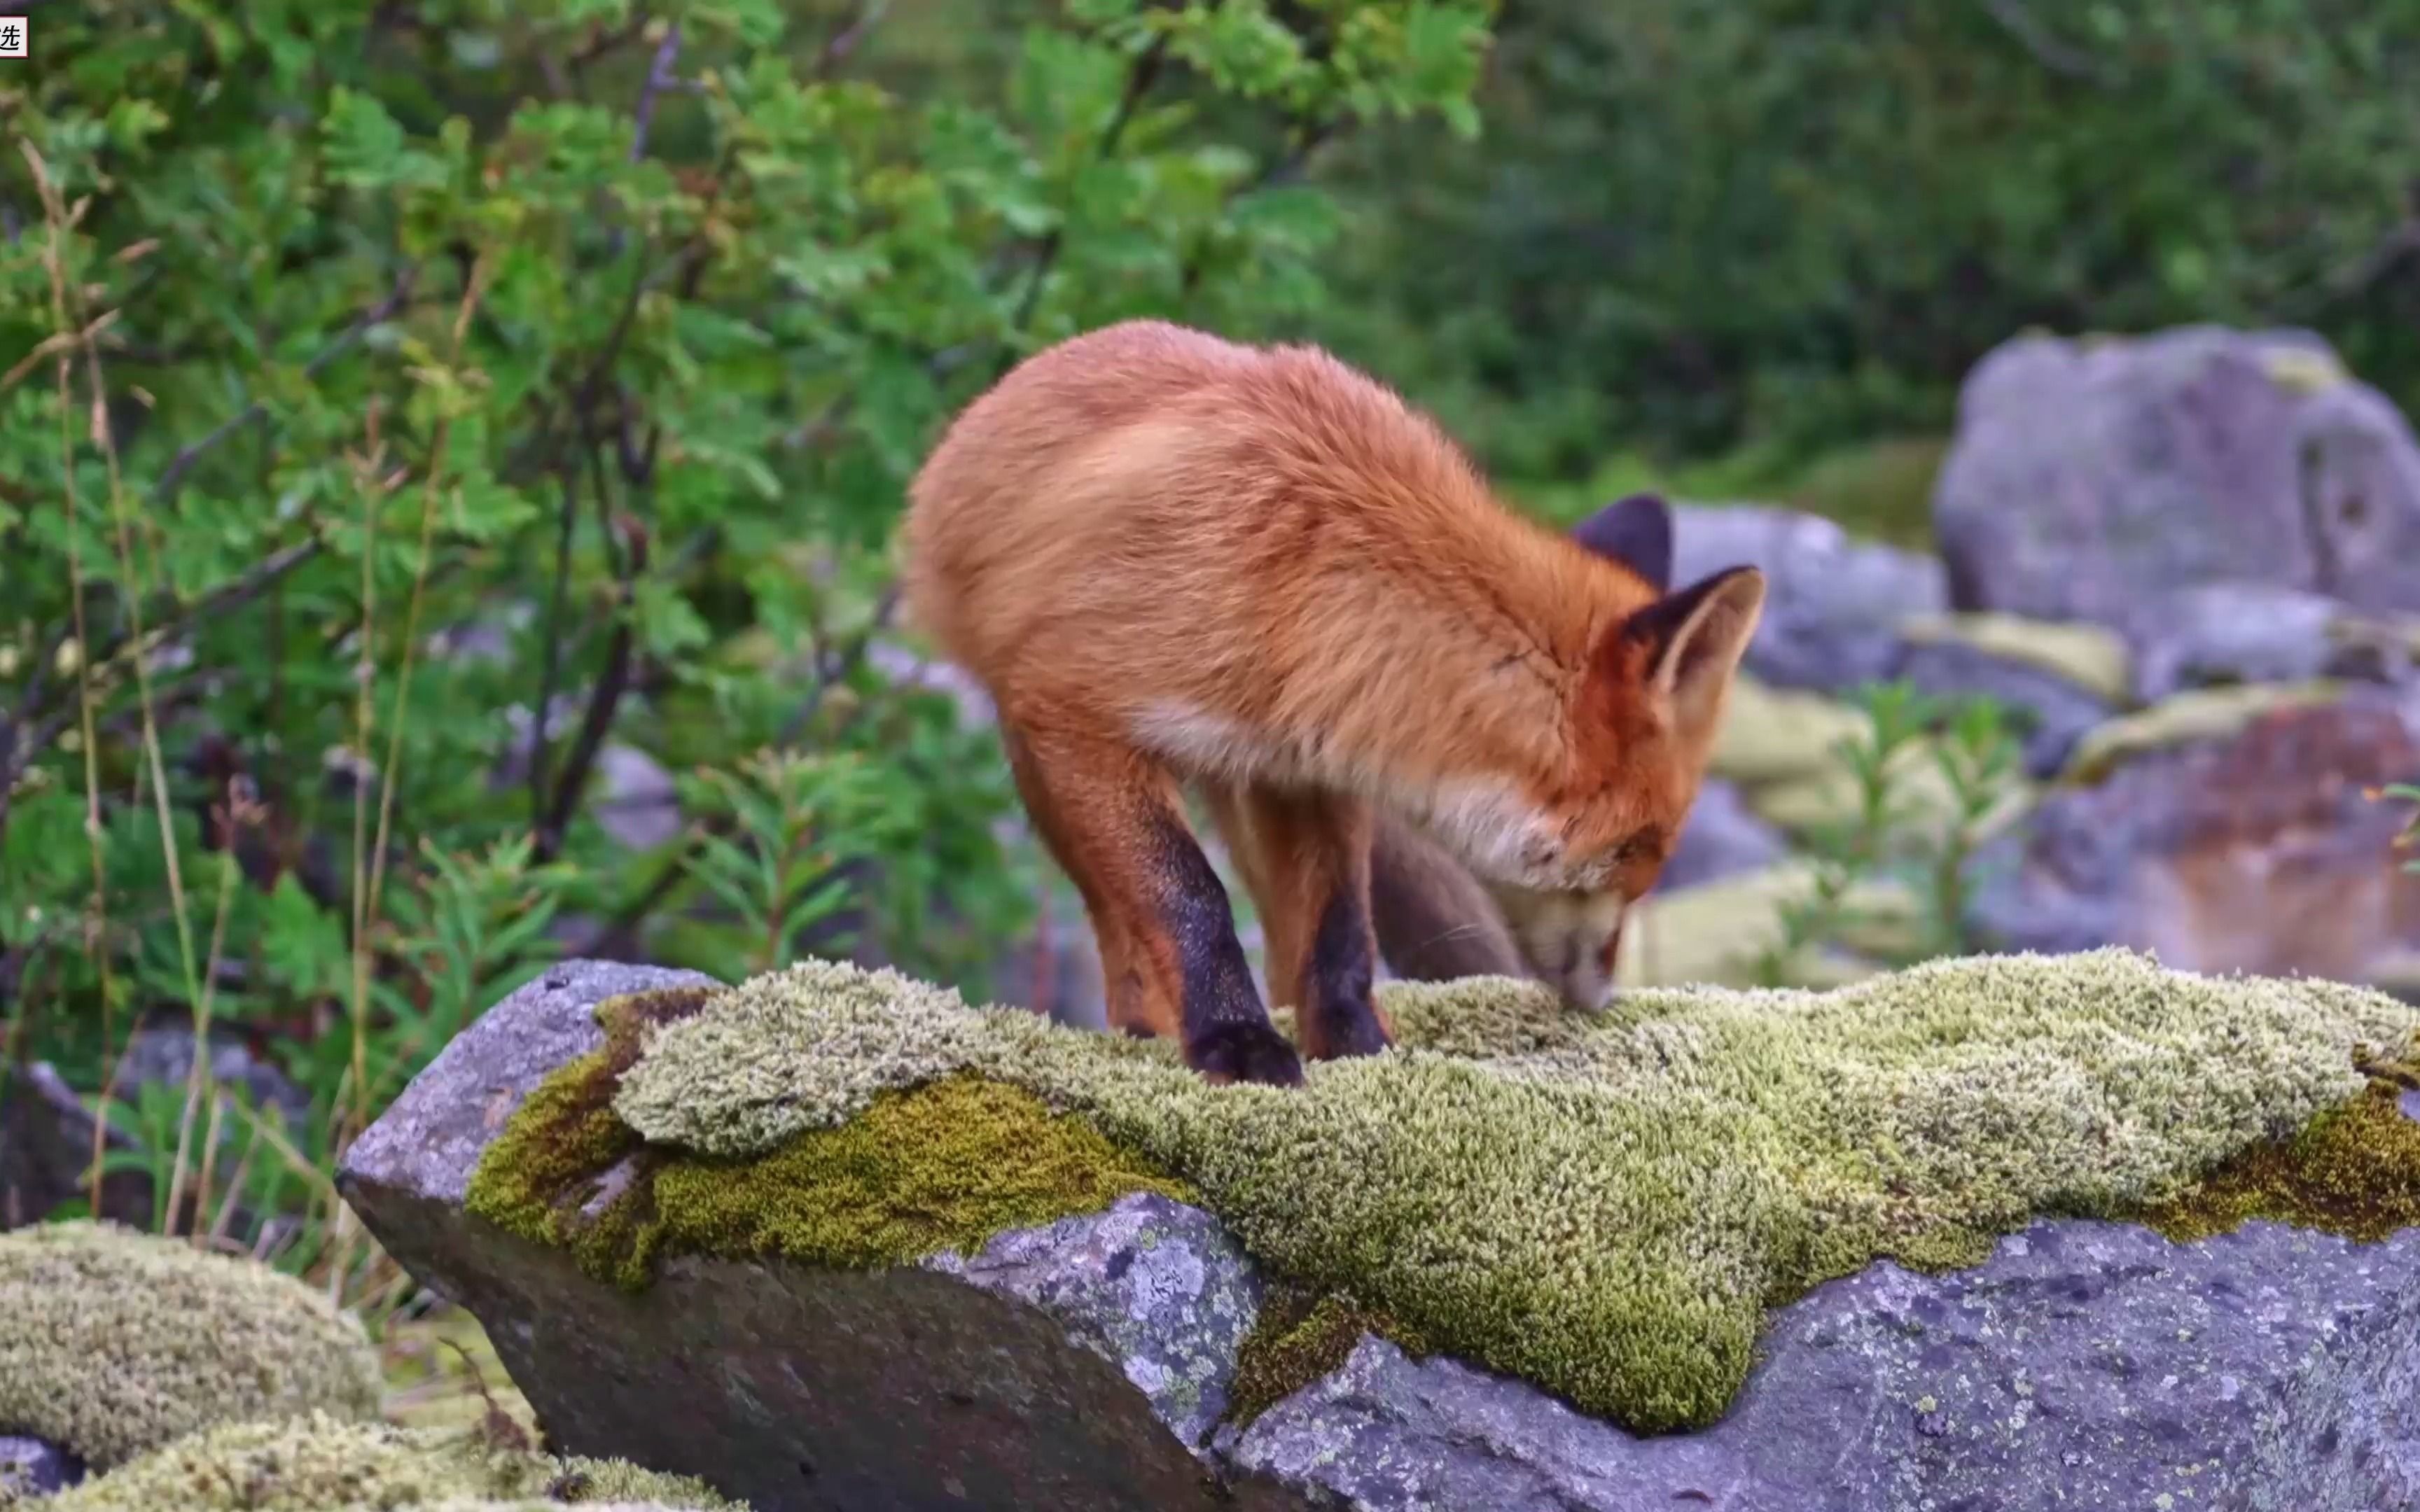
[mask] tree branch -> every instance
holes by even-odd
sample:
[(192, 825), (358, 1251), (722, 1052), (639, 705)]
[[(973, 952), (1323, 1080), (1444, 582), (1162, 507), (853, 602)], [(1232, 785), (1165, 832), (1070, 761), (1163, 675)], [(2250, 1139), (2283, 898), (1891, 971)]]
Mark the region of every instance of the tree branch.
[[(208, 454), (241, 428), (267, 414), (265, 403), (256, 400), (204, 437), (178, 451), (154, 485), (150, 498), (155, 505), (170, 501), (187, 474)], [(418, 270), (416, 265), (408, 267), (398, 275), (390, 296), (357, 317), (348, 329), (304, 364), (303, 377), (314, 378), (360, 341), (369, 329), (391, 317), (409, 301)]]
[(773, 737), (776, 746), (786, 748), (798, 743), (830, 690), (860, 664), (874, 637), (890, 626), (900, 600), (900, 589), (893, 583), (879, 595), (864, 630), (845, 648), (817, 647), (814, 656), (814, 679), (799, 706)]
[[(9, 791), (39, 754), (57, 737), (73, 709), (47, 717), (50, 671), (70, 632), (64, 628), (54, 635), (35, 670), (14, 713), (0, 720), (0, 828), (5, 826)], [(192, 603), (170, 611), (144, 639), (151, 646), (166, 646), (208, 616), (229, 611), (254, 600), (321, 552), (324, 545), (316, 537), (276, 552)], [(83, 648), (95, 677), (143, 650), (123, 633), (99, 651)]]
[[(1157, 79), (1167, 54), (1168, 36), (1161, 32), (1137, 55), (1129, 71), (1121, 100), (1102, 136), (1096, 155), (1105, 160), (1113, 154), (1147, 91)], [(1011, 322), (1013, 331), (1023, 333), (1036, 313), (1044, 285), (1063, 246), (1063, 226), (1055, 226), (1044, 237), (1030, 270), (1028, 280)]]
[(635, 632), (635, 585), (647, 562), (646, 534), (637, 522), (626, 520), (629, 542), (627, 569), (622, 579), (614, 627), (607, 648), (605, 667), (590, 694), (580, 728), (556, 783), (551, 804), (534, 840), (535, 859), (543, 864), (558, 856), (572, 816), (629, 685)]

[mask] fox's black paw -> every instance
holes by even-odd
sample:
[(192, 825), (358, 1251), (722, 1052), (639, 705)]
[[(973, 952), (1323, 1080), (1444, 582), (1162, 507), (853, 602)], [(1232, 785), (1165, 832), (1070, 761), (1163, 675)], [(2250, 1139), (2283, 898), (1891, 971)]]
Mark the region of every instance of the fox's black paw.
[(1206, 1079), (1218, 1084), (1247, 1082), (1280, 1087), (1300, 1087), (1305, 1079), (1297, 1051), (1265, 1020), (1223, 1023), (1205, 1029), (1186, 1044), (1186, 1061)]
[(1320, 1058), (1374, 1055), (1389, 1047), (1392, 1042), (1386, 1029), (1368, 1004), (1357, 1002), (1345, 1007), (1332, 1009), (1326, 1014), (1325, 1030), (1320, 1046)]

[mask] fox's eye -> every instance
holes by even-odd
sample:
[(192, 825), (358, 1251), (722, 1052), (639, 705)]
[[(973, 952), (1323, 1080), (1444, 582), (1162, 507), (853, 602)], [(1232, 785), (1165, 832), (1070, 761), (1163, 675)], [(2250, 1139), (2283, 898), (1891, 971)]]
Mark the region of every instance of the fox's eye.
[(1662, 846), (1659, 838), (1651, 831), (1640, 831), (1622, 840), (1611, 851), (1609, 858), (1617, 865), (1655, 858), (1661, 852)]

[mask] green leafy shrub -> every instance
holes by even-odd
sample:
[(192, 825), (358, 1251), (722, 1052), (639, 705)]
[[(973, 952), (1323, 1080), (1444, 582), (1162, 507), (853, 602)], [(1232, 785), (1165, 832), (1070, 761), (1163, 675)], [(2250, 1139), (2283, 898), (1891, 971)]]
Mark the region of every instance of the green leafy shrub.
[[(1158, 313), (1239, 332), (1311, 309), (1334, 218), (1301, 173), (1315, 149), (1366, 123), (1436, 113), (1466, 131), (1490, 0), (1322, 0), (1303, 7), (1095, 0), (1008, 13), (916, 9), (893, 45), (886, 8), (746, 0), (475, 0), (179, 8), (111, 0), (44, 16), (39, 64), (0, 81), (1, 347), (0, 538), (0, 993), (10, 1055), (48, 1057), (95, 1093), (133, 1012), (236, 1026), (303, 1082), (319, 1128), (274, 1128), (194, 1084), (124, 1118), (170, 1188), (169, 1221), (239, 1179), (249, 1208), (338, 1212), (322, 1171), (335, 1149), (463, 1024), (564, 950), (643, 955), (732, 975), (852, 943), (970, 986), (1024, 914), (1031, 883), (996, 832), (1012, 801), (992, 738), (877, 656), (894, 618), (887, 540), (905, 481), (946, 415), (1026, 350), (1111, 318)], [(240, 1129), (261, 1158), (209, 1160)], [(324, 1221), (288, 1253), (326, 1257)]]

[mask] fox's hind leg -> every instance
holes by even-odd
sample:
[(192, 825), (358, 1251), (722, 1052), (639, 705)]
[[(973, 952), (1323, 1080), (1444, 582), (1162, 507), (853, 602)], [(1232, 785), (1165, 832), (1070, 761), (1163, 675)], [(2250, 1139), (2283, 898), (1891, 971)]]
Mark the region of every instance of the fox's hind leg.
[(1259, 913), (1265, 935), (1269, 1002), (1294, 1007), (1302, 1052), (1312, 1059), (1375, 1053), (1391, 1043), (1391, 1030), (1374, 1003), (1375, 949), (1370, 905), (1373, 814), (1361, 800), (1327, 794), (1212, 784), (1203, 791)]
[(1003, 737), (1018, 790), (1047, 846), (1081, 891), (1102, 956), (1111, 1028), (1179, 1040), (1187, 1063), (1213, 1080), (1299, 1085), (1300, 1058), (1266, 1016), (1235, 931), (1228, 894), (1184, 819), (1174, 778), (1158, 761), (1118, 742), (1012, 725), (1003, 718)]

